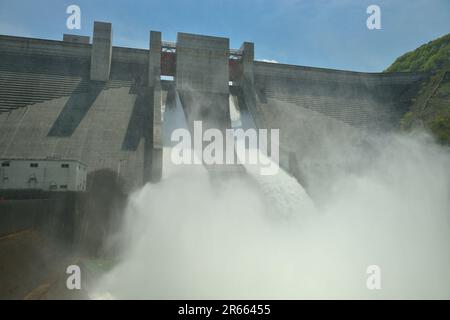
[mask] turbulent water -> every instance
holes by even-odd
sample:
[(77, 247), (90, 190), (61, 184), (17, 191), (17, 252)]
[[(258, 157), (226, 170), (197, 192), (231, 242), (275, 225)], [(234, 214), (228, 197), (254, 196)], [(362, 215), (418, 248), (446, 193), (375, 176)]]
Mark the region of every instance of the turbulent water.
[[(327, 177), (319, 176), (328, 186), (319, 200), (311, 200), (297, 181), (281, 170), (274, 176), (260, 176), (255, 168), (247, 167), (247, 175), (227, 177), (219, 181), (212, 179), (203, 166), (176, 166), (165, 160), (163, 181), (155, 185), (149, 184), (131, 196), (126, 213), (124, 252), (121, 263), (99, 281), (92, 293), (93, 297), (164, 299), (268, 298), (272, 299), (327, 298), (450, 298), (450, 155), (448, 149), (437, 147), (424, 133), (406, 136), (394, 135), (373, 138), (370, 142), (370, 154), (365, 147), (352, 154), (357, 170)], [(381, 289), (369, 290), (366, 283), (369, 276), (366, 272), (369, 265), (378, 265), (381, 271)], [(165, 159), (170, 159), (167, 149)]]

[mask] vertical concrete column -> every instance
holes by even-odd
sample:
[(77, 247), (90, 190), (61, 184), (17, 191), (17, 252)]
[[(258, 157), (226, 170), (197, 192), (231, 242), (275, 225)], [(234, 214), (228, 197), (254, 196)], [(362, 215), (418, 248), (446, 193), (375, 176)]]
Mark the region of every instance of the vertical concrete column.
[(254, 81), (253, 69), (254, 53), (254, 44), (249, 42), (244, 42), (240, 49), (242, 53), (242, 60), (243, 72), (241, 81), (241, 85), (244, 87), (245, 86), (249, 86), (253, 87)]
[(112, 51), (112, 27), (111, 23), (102, 22), (94, 21), (94, 28), (93, 41), (91, 55), (91, 60), (90, 79), (98, 81), (108, 81), (110, 76), (111, 63)]
[(186, 115), (188, 125), (192, 131), (194, 121), (203, 121), (203, 129), (213, 128), (223, 130), (231, 126), (229, 112), (229, 39), (225, 38), (182, 33), (178, 33), (177, 37), (176, 58), (176, 88), (180, 96)]
[(262, 112), (258, 110), (256, 98), (256, 94), (254, 86), (254, 75), (253, 71), (254, 55), (254, 44), (250, 42), (244, 42), (240, 49), (242, 53), (242, 61), (243, 71), (241, 81), (241, 85), (245, 101), (248, 108), (255, 122), (256, 128), (266, 128), (265, 123), (263, 119)]
[[(176, 58), (176, 88), (179, 94), (190, 131), (195, 133), (194, 126), (195, 121), (202, 121), (202, 130), (214, 129), (221, 130), (225, 136), (225, 130), (231, 127), (229, 108), (229, 38), (207, 36), (183, 33), (177, 33)], [(226, 166), (207, 165), (207, 169), (217, 168), (221, 171)], [(208, 143), (204, 142), (200, 151), (198, 148), (195, 152), (203, 152)]]
[[(243, 70), (241, 82), (241, 86), (245, 102), (251, 114), (257, 128), (266, 129), (267, 128), (262, 111), (258, 106), (256, 98), (256, 94), (254, 84), (254, 74), (253, 70), (254, 56), (254, 43), (248, 42), (244, 42), (240, 49), (242, 53), (242, 62)], [(271, 153), (270, 146), (271, 146), (270, 139), (270, 131), (268, 131), (268, 137), (269, 141), (267, 151), (268, 155), (272, 154)]]
[(193, 91), (203, 93), (208, 93), (229, 94), (229, 39), (225, 38), (199, 35), (184, 33), (177, 33), (176, 58), (176, 76), (175, 78), (177, 90), (182, 91)]
[(149, 64), (148, 85), (153, 92), (151, 104), (152, 112), (152, 139), (151, 160), (149, 182), (157, 182), (161, 179), (162, 173), (163, 150), (162, 131), (162, 106), (161, 83), (160, 79), (161, 73), (161, 49), (162, 43), (161, 36), (161, 32), (151, 31), (150, 36)]
[(150, 31), (150, 39), (149, 62), (149, 73), (148, 86), (153, 87), (156, 82), (160, 82), (161, 68), (161, 53), (162, 39), (161, 32), (155, 31)]

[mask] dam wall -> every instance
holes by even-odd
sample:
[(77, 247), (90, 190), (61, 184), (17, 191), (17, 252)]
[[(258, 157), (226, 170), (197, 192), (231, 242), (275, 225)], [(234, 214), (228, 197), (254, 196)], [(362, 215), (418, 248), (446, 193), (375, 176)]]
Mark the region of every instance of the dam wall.
[(66, 193), (52, 194), (42, 194), (38, 197), (21, 199), (17, 198), (0, 200), (0, 237), (27, 230), (38, 230), (50, 237), (54, 237), (70, 245), (74, 244), (75, 230), (80, 226), (75, 226), (76, 195), (75, 193)]
[[(5, 36), (0, 36), (0, 153), (3, 158), (64, 158), (68, 156), (87, 162), (89, 174), (106, 168), (124, 179), (126, 190), (131, 191), (139, 187), (144, 183), (143, 174), (146, 143), (152, 137), (149, 133), (151, 110), (150, 96), (147, 91), (149, 50), (112, 47), (110, 73), (106, 81), (91, 80), (91, 44), (76, 43)], [(151, 150), (152, 142), (146, 147)]]
[[(168, 88), (174, 88), (178, 92), (189, 126), (196, 120), (202, 120), (205, 127), (230, 128), (229, 95), (239, 94), (239, 108), (248, 109), (257, 128), (281, 129), (280, 136), (281, 157), (284, 167), (301, 163), (316, 132), (320, 127), (327, 133), (327, 123), (350, 130), (395, 130), (420, 82), (427, 75), (423, 73), (363, 73), (269, 63), (254, 60), (254, 43), (246, 42), (237, 50), (229, 49), (229, 39), (223, 38), (179, 33), (175, 44), (164, 42), (160, 32), (151, 32), (148, 50), (112, 46), (113, 27), (107, 23), (95, 23), (91, 44), (88, 37), (76, 41), (69, 35), (65, 35), (66, 41), (47, 40), (0, 35), (0, 157), (5, 158), (71, 158), (87, 163), (89, 175), (102, 170), (107, 170), (123, 180), (126, 192), (130, 192), (150, 181), (159, 181), (162, 170), (162, 140), (161, 133), (164, 106)], [(172, 75), (174, 80), (159, 80), (163, 75)], [(234, 90), (230, 90), (229, 81), (233, 81)]]
[[(366, 136), (378, 132), (387, 132), (398, 129), (401, 117), (407, 112), (409, 105), (426, 73), (366, 73), (305, 67), (255, 61), (253, 65), (253, 86), (255, 94), (255, 105), (248, 108), (255, 119), (256, 126), (271, 129), (280, 129), (280, 165), (286, 170), (297, 177), (305, 187), (308, 186), (307, 172), (313, 172), (315, 166), (332, 166), (326, 161), (330, 151), (338, 147), (346, 148), (350, 145), (362, 145)], [(328, 159), (335, 167), (340, 164), (349, 165), (346, 159)], [(338, 141), (347, 141), (349, 145), (337, 145)], [(248, 92), (245, 100), (249, 101)]]
[(422, 73), (367, 73), (335, 70), (286, 65), (273, 63), (254, 62), (254, 75), (255, 89), (259, 104), (264, 105), (268, 99), (292, 103), (302, 108), (306, 108), (323, 114), (359, 128), (382, 129), (391, 129), (397, 126), (400, 118), (407, 110), (408, 104), (420, 81), (426, 75)]

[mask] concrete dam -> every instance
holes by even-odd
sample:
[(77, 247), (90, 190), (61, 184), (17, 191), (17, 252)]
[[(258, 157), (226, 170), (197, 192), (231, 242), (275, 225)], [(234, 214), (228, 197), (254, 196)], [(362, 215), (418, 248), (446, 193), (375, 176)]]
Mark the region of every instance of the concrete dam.
[[(127, 190), (132, 190), (148, 181), (157, 180), (161, 174), (162, 122), (162, 107), (169, 103), (176, 90), (179, 94), (189, 122), (207, 115), (214, 120), (213, 126), (229, 127), (229, 95), (236, 97), (240, 109), (249, 110), (258, 128), (282, 128), (280, 145), (283, 159), (287, 153), (302, 153), (296, 146), (291, 146), (284, 136), (297, 136), (300, 140), (305, 133), (299, 120), (319, 116), (327, 117), (353, 127), (387, 130), (396, 128), (420, 80), (424, 77), (424, 73), (364, 73), (333, 70), (254, 61), (254, 44), (245, 42), (239, 50), (229, 49), (229, 39), (179, 33), (176, 43), (163, 42), (160, 32), (150, 32), (149, 50), (112, 47), (112, 24), (96, 22), (91, 44), (88, 38), (66, 36), (64, 41), (46, 40), (5, 36), (0, 36), (0, 146), (1, 158), (35, 158), (58, 157), (76, 159), (87, 164), (89, 172), (104, 169), (112, 170), (124, 178)], [(202, 95), (202, 106), (194, 102), (197, 95)], [(161, 80), (161, 76), (171, 76), (174, 80)]]
[[(63, 41), (6, 36), (0, 36), (0, 160), (2, 164), (0, 196), (0, 250), (6, 250), (1, 242), (12, 234), (35, 229), (61, 239), (70, 247), (83, 247), (88, 254), (95, 255), (103, 237), (118, 226), (104, 221), (115, 221), (114, 215), (123, 209), (127, 196), (148, 183), (157, 183), (161, 180), (165, 162), (163, 149), (167, 146), (168, 114), (180, 104), (188, 127), (191, 131), (195, 121), (202, 120), (205, 128), (216, 128), (222, 131), (232, 127), (230, 107), (252, 120), (242, 127), (254, 126), (259, 129), (280, 129), (280, 167), (295, 178), (313, 194), (320, 188), (310, 184), (307, 172), (324, 159), (325, 154), (310, 147), (311, 143), (328, 148), (327, 142), (319, 138), (317, 134), (338, 131), (349, 139), (362, 133), (395, 131), (426, 73), (369, 73), (337, 70), (255, 61), (255, 45), (245, 41), (239, 49), (232, 49), (227, 38), (178, 33), (176, 42), (164, 41), (161, 32), (150, 31), (148, 50), (113, 46), (113, 31), (111, 23), (95, 22), (93, 37), (64, 34)], [(46, 166), (56, 161), (59, 170), (69, 168), (68, 161), (86, 169), (87, 181), (80, 180), (80, 190), (71, 189), (70, 185), (54, 182), (53, 189), (31, 188), (39, 177), (20, 177), (29, 184), (23, 191), (5, 187), (15, 177), (4, 173), (16, 161), (29, 161), (31, 166)], [(16, 295), (20, 298), (41, 280), (34, 279)], [(0, 296), (9, 294), (1, 291)]]

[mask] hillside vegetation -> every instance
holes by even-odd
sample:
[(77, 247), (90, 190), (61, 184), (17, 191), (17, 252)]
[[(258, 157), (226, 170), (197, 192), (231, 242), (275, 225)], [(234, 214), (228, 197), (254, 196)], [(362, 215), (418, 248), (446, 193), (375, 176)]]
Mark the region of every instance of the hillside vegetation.
[(393, 64), (384, 71), (386, 72), (392, 72), (435, 71), (441, 68), (450, 58), (450, 33), (446, 35), (421, 46), (413, 51), (407, 53), (397, 58)]
[(430, 72), (430, 76), (422, 82), (420, 89), (412, 100), (410, 109), (403, 117), (400, 124), (401, 128), (405, 130), (409, 130), (416, 127), (423, 127), (430, 131), (436, 138), (438, 142), (446, 145), (450, 145), (450, 34), (448, 34), (401, 56), (385, 71), (392, 72), (425, 71)]

